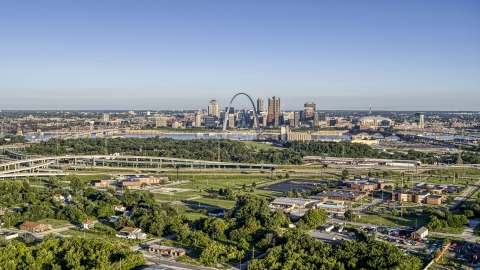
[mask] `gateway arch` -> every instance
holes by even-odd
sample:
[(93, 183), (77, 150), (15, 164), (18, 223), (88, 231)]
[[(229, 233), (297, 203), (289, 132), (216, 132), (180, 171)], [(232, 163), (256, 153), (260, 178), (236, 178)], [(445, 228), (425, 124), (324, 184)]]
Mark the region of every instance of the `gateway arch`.
[(226, 131), (226, 127), (229, 113), (231, 105), (234, 99), (239, 95), (244, 95), (248, 97), (252, 104), (255, 117), (257, 125), (257, 130), (261, 131), (260, 130), (260, 125), (257, 112), (255, 105), (253, 101), (249, 95), (245, 93), (237, 93), (231, 100), (227, 109), (225, 113), (223, 125), (223, 131)]

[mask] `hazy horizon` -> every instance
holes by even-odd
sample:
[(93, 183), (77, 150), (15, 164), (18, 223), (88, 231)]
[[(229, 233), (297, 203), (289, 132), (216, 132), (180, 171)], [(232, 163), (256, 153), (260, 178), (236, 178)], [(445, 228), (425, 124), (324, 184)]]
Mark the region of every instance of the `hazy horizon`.
[[(297, 2), (277, 1), (175, 1), (107, 2), (87, 1), (75, 2), (53, 1), (46, 2), (28, 1), (18, 2), (4, 2), (0, 11), (0, 84), (0, 110), (144, 110), (205, 109), (211, 99), (216, 99), (223, 110), (236, 93), (245, 92), (255, 100), (263, 97), (266, 108), (268, 96), (280, 96), (282, 110), (300, 110), (305, 102), (316, 100), (317, 110), (368, 110), (370, 102), (374, 110), (439, 111), (477, 111), (480, 92), (480, 2), (476, 1), (363, 1), (332, 2), (312, 1)], [(239, 96), (232, 105), (236, 108), (252, 108), (247, 98)]]

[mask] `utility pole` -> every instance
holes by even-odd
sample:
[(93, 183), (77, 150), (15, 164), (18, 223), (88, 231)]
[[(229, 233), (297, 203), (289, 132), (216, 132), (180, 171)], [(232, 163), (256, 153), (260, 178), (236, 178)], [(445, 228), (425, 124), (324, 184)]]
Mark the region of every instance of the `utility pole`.
[(255, 257), (254, 256), (255, 249), (256, 248), (252, 247), (252, 261)]

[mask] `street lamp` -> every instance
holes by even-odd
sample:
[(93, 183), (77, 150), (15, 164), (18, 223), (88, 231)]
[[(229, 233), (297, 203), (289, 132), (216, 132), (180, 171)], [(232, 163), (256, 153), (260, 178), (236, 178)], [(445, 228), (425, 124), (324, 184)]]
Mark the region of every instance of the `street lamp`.
[(177, 183), (179, 180), (179, 175), (178, 177), (179, 169), (179, 165), (175, 165), (176, 173), (176, 177)]

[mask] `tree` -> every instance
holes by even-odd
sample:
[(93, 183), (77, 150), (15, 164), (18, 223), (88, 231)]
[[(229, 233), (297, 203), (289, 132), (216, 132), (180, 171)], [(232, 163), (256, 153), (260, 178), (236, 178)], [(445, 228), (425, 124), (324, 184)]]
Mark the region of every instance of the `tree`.
[(237, 197), (235, 207), (230, 210), (230, 211), (226, 213), (226, 217), (234, 217), (237, 213), (237, 220), (242, 224), (249, 218), (254, 218), (258, 220), (264, 221), (266, 217), (270, 214), (270, 210), (268, 201), (264, 198), (250, 194), (245, 194)]
[(353, 210), (349, 209), (350, 210), (345, 211), (344, 215), (347, 221), (353, 221), (355, 217), (355, 214)]
[(205, 219), (203, 228), (204, 227), (203, 231), (209, 235), (211, 235), (212, 239), (224, 239), (225, 237), (224, 233), (227, 227), (225, 223), (222, 219), (211, 217), (206, 219)]
[(346, 169), (345, 168), (342, 172), (342, 178), (344, 179), (348, 178), (349, 174), (349, 171)]
[(255, 181), (253, 181), (251, 186), (254, 188), (256, 188), (257, 185)]
[(237, 247), (241, 250), (243, 250), (248, 251), (250, 246), (249, 245), (247, 241), (243, 238), (238, 242), (238, 243)]
[(275, 211), (266, 219), (265, 226), (268, 229), (275, 230), (283, 227), (287, 228), (290, 223), (290, 219), (286, 216), (284, 212), (280, 211)]
[(397, 216), (398, 214), (398, 210), (395, 208), (394, 207), (391, 211), (391, 213), (393, 216)]
[(74, 195), (80, 194), (79, 193), (82, 189), (83, 191), (84, 186), (84, 182), (77, 176), (73, 176), (70, 180), (70, 188), (71, 188)]
[(322, 225), (325, 224), (326, 220), (327, 220), (328, 216), (326, 211), (322, 209), (309, 209), (302, 218), (304, 222), (308, 229), (312, 229)]

